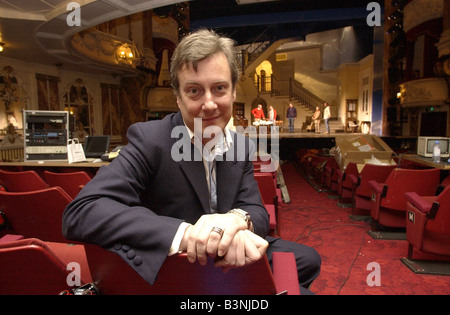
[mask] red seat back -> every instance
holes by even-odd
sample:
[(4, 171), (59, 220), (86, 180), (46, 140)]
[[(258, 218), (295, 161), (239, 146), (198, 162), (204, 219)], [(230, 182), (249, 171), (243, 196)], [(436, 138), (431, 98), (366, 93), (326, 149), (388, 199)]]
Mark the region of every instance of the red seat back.
[(57, 186), (61, 187), (65, 191), (73, 198), (75, 198), (81, 189), (86, 183), (90, 181), (91, 178), (86, 172), (82, 171), (67, 173), (56, 173), (48, 171), (44, 171), (44, 177), (46, 182), (52, 187)]
[(52, 249), (43, 242), (37, 239), (25, 239), (6, 243), (0, 243), (0, 277), (1, 281), (0, 290), (0, 295), (57, 295), (62, 291), (71, 289), (66, 280), (69, 273), (66, 269), (67, 265), (56, 255)]
[(343, 187), (347, 188), (351, 188), (352, 186), (352, 182), (350, 176), (349, 177), (350, 174), (359, 175), (359, 171), (356, 163), (352, 162), (349, 162), (347, 166), (345, 170), (345, 171), (342, 172), (343, 176), (341, 179), (342, 182), (339, 184)]
[(371, 186), (367, 183), (371, 180), (375, 180), (376, 182), (383, 183), (394, 169), (398, 166), (394, 165), (382, 165), (366, 164), (362, 170), (360, 174), (360, 183), (356, 191), (356, 195), (367, 197), (371, 197)]
[(327, 163), (325, 167), (326, 173), (331, 177), (330, 179), (334, 181), (337, 181), (337, 173), (335, 170), (339, 168), (339, 167), (335, 159), (333, 157), (332, 159), (328, 159)]
[(415, 192), (421, 196), (431, 196), (435, 194), (440, 182), (440, 169), (434, 169), (421, 170), (413, 169), (403, 169), (397, 168), (391, 172), (385, 182), (388, 187), (386, 197), (381, 202), (381, 206), (386, 208), (404, 211), (406, 210), (406, 203), (405, 192)]
[(51, 187), (45, 189), (26, 192), (4, 192), (0, 191), (0, 210), (4, 213), (6, 218), (14, 233), (22, 235), (26, 238), (38, 238), (44, 241), (61, 242), (70, 242), (62, 236), (62, 215), (65, 208), (72, 199), (59, 187)]
[(158, 277), (154, 285), (150, 285), (118, 255), (103, 249), (95, 245), (85, 245), (87, 258), (93, 281), (97, 284), (100, 294), (108, 295), (121, 294), (128, 295), (143, 294), (165, 295), (271, 295), (278, 292), (266, 257), (246, 267), (233, 269), (224, 274), (220, 268), (215, 267), (212, 259), (203, 267), (198, 263), (189, 263), (185, 254), (181, 254), (167, 257), (159, 272)]
[(0, 169), (0, 183), (5, 187), (7, 191), (12, 192), (21, 192), (28, 191), (44, 189), (50, 186), (33, 170), (25, 171), (13, 172), (5, 171)]
[(413, 246), (421, 251), (438, 255), (450, 256), (450, 186), (449, 186), (437, 196), (419, 196), (414, 193), (410, 193), (406, 194), (408, 200), (407, 207), (406, 234), (409, 245), (408, 258), (412, 260), (413, 252)]
[(274, 199), (277, 195), (275, 186), (274, 179), (271, 173), (254, 173), (254, 176), (258, 184), (261, 195), (264, 203), (267, 204), (274, 204)]
[(427, 221), (426, 230), (436, 233), (443, 234), (450, 236), (450, 186), (448, 186), (436, 197), (435, 202), (439, 203), (439, 207), (436, 214), (435, 219)]
[(441, 185), (445, 187), (450, 186), (450, 175), (449, 175), (442, 181)]

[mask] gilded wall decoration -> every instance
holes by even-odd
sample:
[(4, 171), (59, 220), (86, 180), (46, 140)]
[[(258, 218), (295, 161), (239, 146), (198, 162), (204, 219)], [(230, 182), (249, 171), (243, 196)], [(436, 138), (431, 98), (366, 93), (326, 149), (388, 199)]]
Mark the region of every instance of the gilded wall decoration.
[(41, 74), (36, 74), (36, 78), (38, 98), (38, 110), (45, 110), (58, 111), (60, 110), (59, 95), (59, 90), (58, 86), (60, 81), (59, 77), (57, 77)]
[(403, 28), (406, 33), (413, 28), (421, 24), (431, 20), (441, 18), (444, 13), (444, 0), (415, 0), (407, 4), (404, 9), (404, 20), (403, 22), (404, 26)]
[(64, 106), (64, 110), (68, 111), (73, 118), (74, 116), (74, 125), (78, 128), (77, 132), (84, 133), (91, 135), (95, 135), (94, 128), (94, 99), (90, 93), (88, 87), (84, 83), (82, 79), (78, 79), (73, 82), (69, 84), (67, 89), (63, 96)]
[(0, 103), (1, 107), (0, 114), (0, 129), (6, 130), (7, 126), (11, 124), (17, 129), (22, 129), (23, 127), (21, 111), (27, 108), (27, 96), (19, 79), (14, 75), (14, 70), (11, 66), (7, 65), (0, 69)]

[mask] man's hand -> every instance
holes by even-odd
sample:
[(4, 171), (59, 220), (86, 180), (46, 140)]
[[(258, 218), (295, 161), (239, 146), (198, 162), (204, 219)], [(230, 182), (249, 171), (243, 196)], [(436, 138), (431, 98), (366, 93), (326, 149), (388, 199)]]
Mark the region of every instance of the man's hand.
[(217, 257), (215, 264), (216, 267), (222, 267), (223, 271), (227, 272), (233, 268), (249, 265), (257, 261), (263, 257), (268, 247), (268, 242), (259, 236), (248, 230), (240, 230), (235, 236), (226, 254), (222, 257)]
[[(194, 226), (189, 226), (186, 230), (179, 249), (187, 252), (188, 260), (192, 263), (198, 260), (201, 265), (206, 265), (208, 256), (212, 258), (218, 257), (216, 264), (227, 269), (229, 269), (235, 266), (248, 264), (262, 257), (268, 245), (266, 241), (255, 234), (247, 230), (247, 224), (243, 219), (236, 215), (231, 213), (221, 214), (203, 215)], [(222, 229), (223, 235), (213, 230), (214, 226)], [(241, 231), (246, 233), (237, 233)]]

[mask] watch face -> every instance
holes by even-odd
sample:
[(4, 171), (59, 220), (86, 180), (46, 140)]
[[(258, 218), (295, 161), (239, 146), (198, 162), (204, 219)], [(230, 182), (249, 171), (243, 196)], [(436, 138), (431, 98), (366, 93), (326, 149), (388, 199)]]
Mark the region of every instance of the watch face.
[(240, 209), (234, 209), (230, 211), (236, 213), (234, 214), (241, 216), (248, 224), (249, 218), (250, 220), (250, 216), (247, 212)]

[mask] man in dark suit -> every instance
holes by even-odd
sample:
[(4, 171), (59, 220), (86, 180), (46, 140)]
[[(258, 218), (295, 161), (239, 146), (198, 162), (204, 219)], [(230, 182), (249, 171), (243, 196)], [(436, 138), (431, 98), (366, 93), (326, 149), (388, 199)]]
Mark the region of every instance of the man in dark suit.
[(191, 34), (182, 40), (174, 53), (171, 65), (171, 78), (180, 111), (161, 120), (134, 124), (128, 130), (128, 143), (110, 165), (102, 168), (66, 209), (63, 216), (63, 233), (66, 238), (96, 244), (116, 252), (148, 282), (153, 284), (158, 272), (166, 257), (185, 250), (190, 262), (206, 263), (209, 256), (215, 258), (217, 266), (226, 270), (250, 264), (267, 254), (270, 262), (272, 251), (293, 251), (297, 260), (300, 284), (306, 288), (317, 276), (320, 269), (320, 258), (314, 250), (308, 247), (276, 238), (267, 237), (269, 218), (261, 200), (257, 184), (254, 178), (252, 159), (255, 145), (247, 138), (225, 128), (232, 115), (232, 104), (236, 97), (236, 86), (239, 76), (233, 41), (209, 31), (204, 30)]

